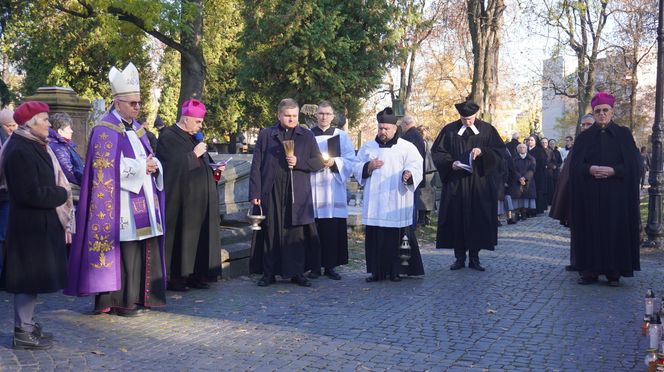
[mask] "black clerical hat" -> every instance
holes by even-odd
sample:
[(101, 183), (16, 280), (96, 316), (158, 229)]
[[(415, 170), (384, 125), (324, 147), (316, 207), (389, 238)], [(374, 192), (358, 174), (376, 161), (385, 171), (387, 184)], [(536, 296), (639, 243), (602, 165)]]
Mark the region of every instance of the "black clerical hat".
[(381, 111), (376, 115), (377, 121), (380, 125), (382, 123), (397, 124), (398, 119), (396, 115), (394, 115), (393, 109), (390, 107), (386, 107), (385, 109)]
[(467, 100), (467, 101), (460, 103), (455, 104), (455, 107), (459, 113), (461, 117), (469, 117), (478, 112), (479, 110), (479, 106), (475, 102), (471, 100)]

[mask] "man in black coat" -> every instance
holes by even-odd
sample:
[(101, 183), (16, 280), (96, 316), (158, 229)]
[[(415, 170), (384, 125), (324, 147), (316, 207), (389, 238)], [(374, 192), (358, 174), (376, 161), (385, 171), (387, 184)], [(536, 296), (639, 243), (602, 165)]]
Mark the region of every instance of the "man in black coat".
[(312, 285), (304, 276), (306, 259), (310, 267), (320, 267), (320, 262), (314, 263), (310, 256), (320, 257), (320, 246), (315, 225), (310, 173), (320, 170), (325, 166), (313, 132), (298, 126), (299, 106), (295, 100), (286, 97), (278, 105), (279, 124), (262, 129), (258, 136), (252, 161), (249, 190), (249, 199), (256, 211), (261, 208), (266, 218), (261, 224), (262, 229), (254, 235), (250, 265), (251, 273), (263, 273), (262, 278), (257, 282), (258, 286), (267, 286), (275, 282), (275, 275), (279, 275), (283, 278), (290, 278), (293, 283), (307, 287)]
[(157, 156), (161, 161), (164, 168), (164, 180), (167, 203), (166, 209), (165, 254), (169, 290), (184, 291), (188, 288), (208, 289), (207, 278), (214, 280), (221, 274), (221, 251), (219, 233), (219, 204), (215, 178), (219, 178), (224, 169), (224, 164), (215, 165), (207, 151), (207, 145), (194, 139), (194, 135), (201, 130), (206, 110), (203, 102), (193, 99), (184, 102), (179, 122), (164, 129), (158, 140)]
[(590, 284), (596, 282), (599, 275), (605, 275), (610, 286), (618, 286), (620, 276), (631, 277), (634, 270), (640, 270), (639, 253), (640, 234), (639, 187), (639, 154), (630, 130), (625, 127), (619, 126), (612, 121), (613, 113), (614, 97), (604, 92), (599, 92), (593, 98), (591, 102), (595, 124), (577, 136), (571, 156), (570, 171), (571, 218), (571, 237), (576, 250), (576, 264), (580, 274), (578, 284)]
[(480, 249), (493, 250), (497, 242), (497, 222), (496, 215), (497, 197), (493, 180), (493, 173), (501, 159), (505, 146), (496, 129), (488, 123), (475, 118), (480, 107), (472, 100), (454, 105), (462, 118), (445, 126), (436, 139), (432, 148), (432, 157), (443, 184), (441, 196), (437, 234), (437, 248), (454, 248), (456, 261), (451, 265), (450, 270), (457, 270), (465, 267), (466, 251), (469, 251), (469, 268), (481, 271), (486, 270), (480, 265), (479, 254)]

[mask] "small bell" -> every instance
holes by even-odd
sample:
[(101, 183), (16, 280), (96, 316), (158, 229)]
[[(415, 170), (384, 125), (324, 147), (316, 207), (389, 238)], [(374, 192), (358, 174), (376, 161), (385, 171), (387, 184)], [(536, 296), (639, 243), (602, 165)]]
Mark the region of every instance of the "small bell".
[(411, 257), (411, 249), (408, 238), (406, 234), (404, 234), (403, 239), (402, 237), (401, 244), (399, 250), (399, 257), (401, 261), (401, 265), (404, 266), (409, 266), (408, 262)]

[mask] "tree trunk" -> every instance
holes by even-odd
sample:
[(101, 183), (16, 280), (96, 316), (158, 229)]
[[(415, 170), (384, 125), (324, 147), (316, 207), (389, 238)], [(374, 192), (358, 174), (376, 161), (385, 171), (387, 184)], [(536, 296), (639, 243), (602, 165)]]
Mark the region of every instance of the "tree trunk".
[(179, 99), (178, 118), (180, 115), (180, 109), (181, 105), (184, 101), (192, 98), (201, 99), (204, 85), (205, 73), (205, 65), (201, 49), (200, 48), (186, 52), (181, 52), (181, 85)]
[(484, 0), (466, 0), (469, 29), (472, 44), (473, 56), (473, 75), (470, 98), (480, 106), (481, 116), (484, 120), (491, 121), (495, 108), (495, 93), (497, 86), (498, 55), (500, 46), (500, 36), (502, 21), (502, 16), (505, 8), (504, 0), (488, 0), (485, 7)]

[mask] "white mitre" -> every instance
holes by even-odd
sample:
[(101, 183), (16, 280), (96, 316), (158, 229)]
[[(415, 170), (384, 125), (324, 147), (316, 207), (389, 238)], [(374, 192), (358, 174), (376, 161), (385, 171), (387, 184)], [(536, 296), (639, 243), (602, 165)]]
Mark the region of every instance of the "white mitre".
[(140, 94), (139, 72), (133, 64), (130, 61), (123, 71), (119, 71), (116, 67), (112, 67), (109, 73), (109, 79), (113, 97), (116, 98), (131, 95)]

